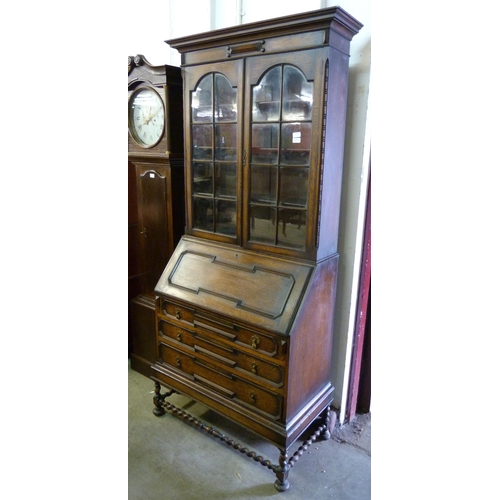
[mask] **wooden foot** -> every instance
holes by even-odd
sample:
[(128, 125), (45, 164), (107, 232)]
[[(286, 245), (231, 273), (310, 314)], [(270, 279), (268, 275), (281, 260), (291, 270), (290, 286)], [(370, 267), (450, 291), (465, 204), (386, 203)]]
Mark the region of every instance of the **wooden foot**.
[(173, 390), (167, 392), (161, 395), (161, 387), (159, 383), (155, 380), (155, 385), (153, 401), (155, 407), (153, 410), (154, 415), (159, 417), (165, 414), (165, 410), (163, 406), (164, 401), (166, 397), (170, 396), (173, 392)]
[(274, 484), (275, 488), (280, 492), (284, 492), (290, 488), (290, 484), (288, 480), (288, 475), (290, 470), (290, 466), (288, 462), (288, 456), (286, 450), (280, 450), (279, 467), (275, 469), (275, 472), (277, 479)]
[(153, 410), (153, 414), (158, 417), (159, 417), (165, 414), (165, 410), (161, 407), (155, 407)]
[(328, 407), (325, 411), (325, 422), (324, 426), (325, 428), (321, 436), (323, 440), (329, 440), (332, 436), (336, 421), (336, 412), (332, 411), (330, 407)]

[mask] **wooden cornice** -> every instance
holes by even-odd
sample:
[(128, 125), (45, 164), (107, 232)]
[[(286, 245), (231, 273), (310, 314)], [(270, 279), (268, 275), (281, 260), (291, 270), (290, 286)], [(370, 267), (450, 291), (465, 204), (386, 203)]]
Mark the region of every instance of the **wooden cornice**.
[(168, 45), (182, 53), (187, 51), (218, 47), (222, 45), (253, 40), (257, 37), (288, 35), (329, 28), (338, 33), (349, 41), (359, 32), (363, 25), (340, 7), (332, 7), (316, 10), (305, 13), (297, 14), (225, 28), (188, 36), (172, 39), (165, 41)]

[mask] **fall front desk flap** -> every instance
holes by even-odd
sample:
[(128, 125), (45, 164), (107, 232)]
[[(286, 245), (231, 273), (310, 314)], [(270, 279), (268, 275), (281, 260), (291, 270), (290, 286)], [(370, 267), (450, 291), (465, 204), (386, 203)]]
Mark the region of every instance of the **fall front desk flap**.
[(156, 294), (176, 300), (180, 300), (193, 308), (202, 308), (241, 321), (285, 335), (288, 334), (314, 268), (313, 265), (271, 256), (220, 244), (197, 240), (183, 236), (155, 288)]

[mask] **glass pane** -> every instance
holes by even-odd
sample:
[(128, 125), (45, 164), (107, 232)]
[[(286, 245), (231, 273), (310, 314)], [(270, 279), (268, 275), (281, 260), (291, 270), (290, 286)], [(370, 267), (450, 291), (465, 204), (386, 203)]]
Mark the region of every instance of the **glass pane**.
[(212, 75), (208, 75), (201, 80), (196, 89), (191, 95), (192, 122), (213, 122), (213, 91)]
[(237, 131), (236, 124), (226, 125), (215, 125), (215, 160), (236, 161), (237, 155)]
[(193, 194), (204, 194), (209, 195), (213, 194), (213, 186), (212, 163), (193, 163)]
[(280, 112), (281, 71), (281, 67), (275, 67), (266, 73), (258, 85), (253, 88), (252, 120), (255, 122), (260, 121), (275, 121), (279, 120)]
[(251, 187), (250, 196), (251, 202), (266, 203), (271, 203), (275, 204), (277, 199), (276, 189), (277, 187), (277, 167), (272, 167), (258, 166), (251, 165)]
[(192, 125), (192, 153), (194, 159), (205, 159), (212, 160), (212, 137), (213, 125)]
[(237, 175), (236, 170), (236, 164), (221, 164), (217, 163), (215, 166), (216, 173), (215, 178), (215, 191), (216, 196), (236, 198)]
[(215, 231), (222, 234), (234, 236), (236, 235), (236, 201), (216, 200), (216, 226)]
[(276, 229), (275, 225), (276, 215), (276, 209), (267, 207), (257, 206), (252, 206), (250, 209), (250, 240), (275, 245), (275, 235)]
[(227, 78), (219, 74), (215, 74), (215, 121), (220, 122), (237, 121), (237, 91), (231, 85)]
[(213, 201), (212, 199), (193, 197), (193, 224), (194, 228), (210, 231), (213, 231)]
[(310, 120), (311, 116), (313, 96), (313, 86), (312, 82), (307, 82), (302, 72), (295, 68), (287, 65), (284, 69), (283, 98), (283, 121), (300, 120)]
[(299, 207), (306, 207), (307, 201), (309, 177), (309, 168), (291, 168), (282, 168), (280, 174), (280, 204)]
[(292, 123), (290, 124), (283, 124), (282, 128), (281, 151), (281, 163), (292, 165), (309, 165), (311, 144), (311, 123)]
[(279, 209), (278, 245), (301, 249), (305, 248), (306, 238), (306, 212), (304, 211), (289, 209)]
[(259, 163), (276, 164), (278, 161), (278, 144), (279, 124), (275, 124), (271, 125), (252, 125), (252, 154), (251, 163)]

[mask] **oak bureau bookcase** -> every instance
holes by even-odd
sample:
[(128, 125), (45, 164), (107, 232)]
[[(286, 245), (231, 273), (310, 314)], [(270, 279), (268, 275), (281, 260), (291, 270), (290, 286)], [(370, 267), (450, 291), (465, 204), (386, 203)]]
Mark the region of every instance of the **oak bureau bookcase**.
[[(289, 488), (288, 475), (291, 467), (316, 438), (330, 438), (330, 406), (334, 395), (331, 380), (332, 341), (338, 262), (337, 248), (346, 111), (350, 40), (363, 26), (339, 6), (217, 30), (166, 42), (181, 53), (184, 94), (184, 119), (186, 186), (186, 230), (155, 288), (158, 358), (151, 371), (155, 386), (155, 415), (162, 415), (166, 409), (189, 419), (186, 413), (166, 401), (172, 391), (187, 395), (274, 444), (280, 450), (278, 465), (266, 460), (191, 417), (190, 421), (272, 470), (276, 475), (275, 487), (281, 492)], [(325, 423), (289, 458), (290, 445), (320, 416)]]

